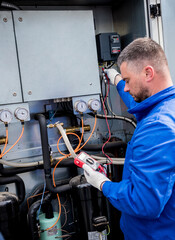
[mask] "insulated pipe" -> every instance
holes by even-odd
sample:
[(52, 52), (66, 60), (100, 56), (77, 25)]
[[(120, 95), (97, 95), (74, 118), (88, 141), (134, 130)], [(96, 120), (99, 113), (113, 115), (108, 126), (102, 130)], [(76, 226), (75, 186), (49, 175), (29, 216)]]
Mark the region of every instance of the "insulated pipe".
[(15, 183), (17, 191), (17, 193), (20, 205), (24, 200), (25, 198), (25, 186), (23, 181), (19, 176), (15, 175), (14, 176), (6, 177), (4, 177), (0, 176), (0, 185), (10, 184), (11, 183)]
[(24, 173), (28, 172), (33, 171), (39, 168), (42, 169), (43, 169), (43, 166), (42, 165), (38, 166), (40, 165), (37, 166), (31, 167), (26, 167), (20, 168), (22, 167), (16, 168), (15, 167), (9, 168), (4, 168), (2, 164), (0, 167), (0, 174), (4, 176), (12, 176), (17, 174)]
[[(1, 165), (0, 163), (0, 174), (4, 176), (10, 176), (18, 174), (23, 173), (34, 171), (38, 169), (42, 169), (44, 168), (43, 165), (39, 165), (31, 167), (18, 167), (4, 168), (2, 163)], [(72, 158), (68, 158), (70, 159), (65, 159), (65, 160), (60, 162), (59, 165), (59, 167), (77, 167), (74, 164), (74, 159)], [(55, 158), (52, 160), (58, 160), (61, 158)], [(52, 164), (52, 166), (53, 168), (56, 163), (54, 164)]]
[(42, 149), (43, 156), (44, 168), (46, 184), (48, 190), (54, 193), (57, 193), (61, 191), (67, 191), (71, 189), (72, 188), (68, 185), (65, 185), (64, 189), (62, 186), (55, 187), (53, 186), (51, 170), (50, 156), (49, 149), (48, 137), (47, 128), (46, 119), (44, 115), (42, 114), (38, 114), (37, 113), (36, 118), (39, 122), (40, 128), (41, 139)]

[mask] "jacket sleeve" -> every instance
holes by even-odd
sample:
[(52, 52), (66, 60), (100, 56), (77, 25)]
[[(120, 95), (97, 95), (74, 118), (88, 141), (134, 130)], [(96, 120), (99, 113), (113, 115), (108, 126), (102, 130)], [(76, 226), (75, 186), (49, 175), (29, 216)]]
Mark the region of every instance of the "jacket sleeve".
[(116, 87), (119, 94), (122, 99), (127, 107), (128, 107), (128, 109), (132, 108), (138, 104), (134, 101), (134, 100), (132, 96), (127, 92), (124, 92), (125, 82), (126, 81), (122, 80), (117, 84), (117, 87)]
[(118, 183), (110, 182), (105, 182), (102, 191), (112, 204), (121, 211), (134, 216), (145, 218), (150, 218), (150, 219), (159, 217), (171, 195), (175, 179), (175, 163), (174, 159), (175, 153), (175, 131), (174, 126), (168, 126), (165, 124), (158, 121), (154, 121), (146, 124), (142, 124), (138, 131), (135, 135), (131, 158), (128, 165), (129, 169), (129, 177)]

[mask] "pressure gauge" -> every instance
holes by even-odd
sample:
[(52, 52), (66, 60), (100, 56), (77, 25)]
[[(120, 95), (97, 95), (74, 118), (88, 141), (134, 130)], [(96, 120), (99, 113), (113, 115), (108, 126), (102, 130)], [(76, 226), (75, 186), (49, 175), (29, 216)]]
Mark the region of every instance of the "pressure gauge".
[(12, 113), (11, 111), (7, 109), (2, 109), (4, 110), (0, 110), (0, 120), (5, 123), (9, 123), (13, 118)]
[(86, 111), (87, 109), (87, 105), (85, 101), (81, 100), (78, 101), (74, 103), (76, 104), (74, 106), (76, 111), (82, 113)]
[(89, 109), (93, 111), (97, 111), (101, 108), (101, 104), (99, 100), (97, 99), (92, 99), (88, 101), (88, 105)]
[(20, 107), (16, 109), (15, 112), (15, 117), (19, 120), (23, 121), (27, 119), (29, 114), (28, 110), (26, 108), (22, 108)]

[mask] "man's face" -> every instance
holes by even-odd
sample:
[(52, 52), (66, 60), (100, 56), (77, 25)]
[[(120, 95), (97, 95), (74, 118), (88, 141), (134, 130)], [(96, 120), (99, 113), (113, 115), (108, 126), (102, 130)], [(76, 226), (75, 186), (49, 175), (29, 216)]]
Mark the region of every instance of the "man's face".
[(136, 72), (136, 68), (135, 66), (133, 70), (130, 64), (130, 66), (125, 62), (123, 62), (120, 67), (122, 77), (125, 82), (125, 86), (124, 90), (125, 92), (129, 92), (136, 102), (140, 102), (144, 100), (150, 96), (149, 93), (148, 87), (146, 85), (144, 79), (145, 81), (145, 75), (144, 70)]

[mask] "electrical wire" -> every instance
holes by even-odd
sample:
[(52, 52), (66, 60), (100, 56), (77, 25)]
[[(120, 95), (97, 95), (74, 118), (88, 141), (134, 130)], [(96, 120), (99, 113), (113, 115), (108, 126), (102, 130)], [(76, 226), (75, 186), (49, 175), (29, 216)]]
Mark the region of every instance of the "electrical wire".
[[(0, 159), (0, 164), (3, 164), (8, 166), (17, 167), (24, 167), (37, 166), (43, 164), (43, 161), (41, 161), (33, 163), (17, 163), (11, 162), (4, 160)], [(21, 133), (19, 137), (13, 145), (4, 153), (0, 155), (0, 157), (2, 157), (6, 155), (12, 148), (14, 148), (15, 145), (19, 142), (23, 135), (24, 131), (24, 122), (22, 122), (22, 129)], [(7, 137), (6, 139), (6, 143), (8, 141)], [(4, 150), (5, 152), (5, 148), (4, 146)]]
[[(79, 140), (79, 144), (78, 145), (74, 151), (76, 152), (79, 151), (79, 147), (80, 147), (83, 137), (84, 131), (84, 127), (83, 116), (81, 116), (82, 125), (82, 129), (81, 140), (78, 135), (74, 133), (67, 133), (67, 135), (70, 134), (77, 136), (78, 140)], [(61, 152), (59, 148), (59, 141), (61, 140), (62, 136), (58, 139), (57, 146), (57, 148), (60, 153), (61, 154), (67, 157), (70, 156), (72, 155), (70, 154), (68, 154), (68, 155)]]
[(72, 147), (66, 134), (64, 129), (63, 128), (60, 123), (56, 123), (56, 126), (60, 132), (63, 138), (68, 150), (69, 150), (70, 154), (75, 158), (76, 158), (76, 155)]
[(107, 105), (110, 112), (118, 119), (126, 121), (130, 123), (134, 126), (135, 129), (137, 125), (136, 124), (134, 121), (126, 117), (120, 116), (113, 112), (110, 106), (109, 101), (109, 97), (107, 97)]
[[(68, 149), (68, 150), (72, 150), (70, 152), (70, 154), (62, 154), (65, 156), (59, 160), (55, 166), (53, 172), (53, 182), (54, 186), (56, 186), (55, 183), (55, 172), (57, 167), (62, 160), (70, 156), (72, 151), (74, 151), (74, 150), (69, 147), (71, 146), (69, 141), (67, 137), (68, 133), (67, 136), (64, 131), (63, 133), (63, 129), (61, 125), (60, 124), (56, 124), (56, 126), (59, 130), (62, 135), (63, 138), (65, 142)], [(59, 215), (56, 221), (51, 227), (46, 229), (47, 230), (48, 230), (54, 227), (58, 221), (61, 215), (61, 204), (58, 193), (57, 195), (59, 206)], [(79, 143), (75, 150), (76, 151), (78, 151), (80, 145), (82, 140), (84, 131), (83, 124), (83, 117), (82, 120), (82, 133), (81, 140), (77, 134), (71, 133), (69, 134), (73, 134), (77, 136), (79, 140)], [(59, 145), (58, 147), (59, 141), (57, 144), (58, 149), (59, 149)], [(77, 155), (74, 152), (75, 156)], [(57, 126), (58, 125), (60, 126)]]
[(38, 212), (37, 213), (37, 221), (39, 218), (39, 216), (41, 208), (43, 201), (46, 187), (46, 182), (44, 182), (44, 186), (42, 196), (41, 201)]
[(67, 214), (65, 206), (62, 204), (62, 206), (64, 210), (65, 215), (65, 219), (64, 224), (60, 227), (62, 228), (66, 225), (67, 221)]
[(0, 158), (2, 158), (4, 152), (7, 146), (8, 140), (8, 124), (6, 127), (6, 138), (4, 147), (0, 155)]
[[(60, 151), (59, 147), (59, 143), (60, 141), (63, 137), (62, 135), (58, 140), (57, 144), (57, 148), (60, 154), (67, 157), (68, 156), (72, 155), (70, 154), (64, 154), (64, 153)], [(79, 146), (81, 143), (80, 137), (75, 133), (65, 133), (68, 135), (74, 135), (78, 138), (79, 142), (79, 143), (75, 150), (74, 151), (75, 153), (77, 149), (78, 150), (77, 148), (79, 148)]]
[[(30, 206), (29, 205), (29, 199), (36, 197), (37, 197), (43, 194), (44, 193), (38, 193), (40, 194), (33, 195), (27, 198), (27, 202), (28, 210)], [(45, 191), (44, 194), (48, 193), (50, 191)]]
[(80, 147), (78, 151), (80, 151), (88, 142), (92, 136), (94, 132), (96, 127), (97, 119), (96, 114), (95, 116), (95, 120), (94, 125), (92, 131), (90, 135), (84, 144)]
[(111, 162), (107, 164), (112, 164), (112, 160), (113, 161), (104, 151), (104, 148), (106, 144), (110, 141), (111, 137), (111, 133), (109, 125), (107, 118), (106, 112), (105, 109), (105, 105), (104, 104), (108, 96), (110, 87), (109, 80), (108, 76), (107, 79), (108, 83), (108, 87), (106, 95), (102, 105), (103, 106), (103, 110), (105, 115), (105, 118), (109, 134), (109, 136), (106, 142), (103, 144), (102, 149), (103, 154), (108, 158)]
[(22, 137), (24, 132), (24, 125), (22, 125), (22, 131), (19, 137), (15, 143), (4, 153), (0, 155), (2, 155), (2, 157), (8, 153), (19, 141)]
[[(61, 214), (61, 202), (60, 201), (59, 194), (57, 194), (58, 203), (59, 209), (59, 214), (57, 219), (55, 223), (50, 227), (44, 230), (45, 231), (47, 231), (51, 229), (56, 225), (60, 218)], [(55, 175), (54, 177), (56, 168), (58, 165), (65, 157), (64, 157), (60, 159), (55, 166), (53, 172), (53, 183), (54, 187), (56, 187), (55, 180)]]

